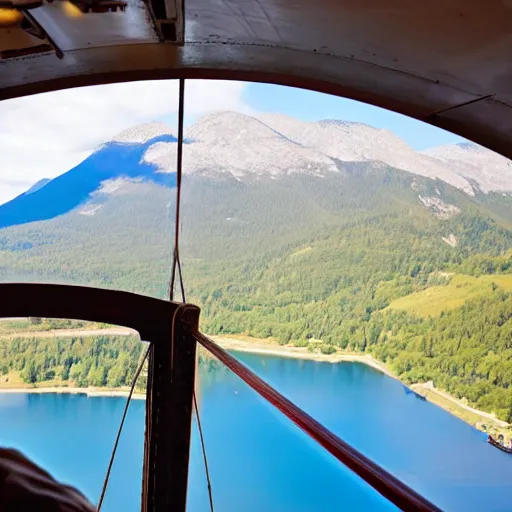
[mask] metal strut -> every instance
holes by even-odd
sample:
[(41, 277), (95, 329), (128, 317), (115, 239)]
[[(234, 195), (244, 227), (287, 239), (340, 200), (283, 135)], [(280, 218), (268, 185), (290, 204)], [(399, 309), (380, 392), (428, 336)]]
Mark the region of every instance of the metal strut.
[[(179, 79), (178, 134), (177, 159), (177, 180), (175, 226), (175, 232), (173, 258), (169, 288), (169, 298), (173, 302), (176, 276), (176, 271), (178, 271), (182, 300), (185, 304), (186, 298), (179, 249), (181, 200), (183, 165), (184, 122), (185, 79)], [(209, 500), (210, 511), (214, 512), (214, 508), (211, 481), (205, 444), (198, 405), (194, 386), (192, 390), (193, 407), (196, 415), (198, 430), (204, 462)], [(172, 354), (171, 359), (171, 372), (173, 371), (174, 357), (174, 345), (172, 344), (171, 350)]]

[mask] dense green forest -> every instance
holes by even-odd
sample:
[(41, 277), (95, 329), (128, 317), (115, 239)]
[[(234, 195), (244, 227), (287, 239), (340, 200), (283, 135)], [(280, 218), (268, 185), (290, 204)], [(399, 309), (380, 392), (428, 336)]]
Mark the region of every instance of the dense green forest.
[[(34, 332), (33, 337), (12, 337), (8, 339), (0, 337), (0, 376), (5, 384), (9, 383), (9, 378), (16, 377), (24, 384), (87, 387), (102, 387), (115, 388), (131, 386), (138, 367), (149, 345), (140, 341), (139, 336), (94, 335), (67, 337), (38, 337), (38, 332)], [(145, 365), (137, 381), (136, 390), (145, 393), (147, 382), (147, 366)], [(216, 363), (205, 351), (200, 351), (198, 359), (200, 365)], [(60, 320), (56, 323), (68, 323)]]
[[(257, 180), (246, 183), (234, 179), (212, 180), (190, 176), (185, 180), (181, 250), (188, 300), (201, 306), (201, 329), (212, 334), (242, 334), (331, 352), (341, 350), (371, 353), (407, 382), (428, 381), (512, 422), (512, 199), (492, 194), (470, 197), (444, 183), (390, 169), (355, 164), (340, 166), (340, 174), (328, 179), (298, 174), (272, 182)], [(174, 196), (171, 190), (151, 183), (130, 183), (123, 194), (111, 196), (93, 217), (75, 212), (47, 221), (0, 230), (0, 279), (68, 282), (119, 288), (165, 298), (168, 285)], [(37, 382), (54, 376), (83, 385), (124, 386), (139, 357), (141, 344), (125, 337), (107, 340), (83, 338), (58, 342), (56, 352), (49, 341), (20, 339), (0, 342), (2, 371), (18, 371), (26, 382)]]
[[(144, 346), (136, 336), (99, 336), (64, 338), (39, 338), (35, 333), (34, 337), (28, 337), (8, 339), (0, 339), (0, 375), (7, 375), (11, 372), (19, 372), (22, 382), (33, 384), (46, 381), (55, 381), (63, 383), (72, 383), (79, 387), (98, 386), (120, 387), (130, 385)], [(145, 382), (143, 377), (139, 383), (139, 387), (145, 387)]]

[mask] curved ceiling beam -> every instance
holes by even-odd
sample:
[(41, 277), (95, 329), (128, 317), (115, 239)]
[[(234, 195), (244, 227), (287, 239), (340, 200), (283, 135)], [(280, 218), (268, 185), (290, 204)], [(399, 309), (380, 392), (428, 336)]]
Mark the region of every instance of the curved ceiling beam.
[(447, 130), (485, 146), (512, 159), (512, 107), (490, 95), (471, 92), (413, 74), (372, 64), (359, 60), (269, 45), (257, 45), (187, 42), (184, 48), (156, 43), (95, 48), (67, 52), (64, 60), (57, 60), (54, 55), (45, 55), (31, 61), (21, 69), (13, 62), (4, 62), (0, 79), (0, 100), (66, 88), (125, 81), (180, 78), (240, 80), (271, 83), (308, 89), (340, 96), (364, 102), (409, 116)]
[[(170, 339), (172, 319), (180, 304), (122, 291), (79, 286), (46, 284), (20, 283), (0, 283), (0, 318), (21, 317), (65, 318), (101, 322), (128, 327), (138, 331), (142, 340), (157, 343), (168, 343)], [(187, 312), (193, 315), (190, 323), (195, 324), (199, 310), (196, 306), (187, 305)], [(187, 323), (187, 316), (182, 318)]]

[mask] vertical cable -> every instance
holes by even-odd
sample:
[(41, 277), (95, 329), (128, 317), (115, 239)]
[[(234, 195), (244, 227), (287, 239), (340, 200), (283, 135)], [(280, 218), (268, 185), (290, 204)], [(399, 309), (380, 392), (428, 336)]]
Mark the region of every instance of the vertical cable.
[[(184, 128), (184, 109), (185, 81), (182, 77), (179, 81), (178, 133), (177, 161), (176, 198), (175, 231), (173, 259), (169, 289), (169, 298), (173, 302), (176, 276), (176, 269), (178, 271), (182, 300), (184, 304), (186, 301), (186, 297), (179, 251), (180, 220), (181, 202), (182, 176), (183, 152)], [(207, 480), (209, 501), (211, 512), (214, 512), (212, 489), (205, 444), (195, 390), (194, 388), (193, 393), (193, 404), (197, 420), (199, 433)], [(171, 347), (171, 374), (174, 361), (174, 318), (173, 316)]]
[(196, 396), (195, 389), (193, 395), (193, 399), (194, 407), (197, 419), (198, 428), (202, 449), (204, 463), (207, 481), (210, 508), (211, 512), (214, 512), (213, 495), (212, 491), (210, 475), (203, 434), (199, 411)]
[(181, 270), (181, 264), (179, 258), (179, 244), (180, 222), (181, 198), (182, 176), (183, 149), (184, 113), (185, 79), (179, 78), (179, 96), (178, 119), (178, 134), (176, 182), (177, 189), (176, 194), (175, 232), (173, 260), (171, 272), (171, 277), (169, 289), (169, 297), (172, 302), (174, 298), (174, 291), (176, 275), (176, 268), (178, 265), (180, 277), (182, 300), (185, 303), (185, 295)]
[(154, 345), (150, 344), (144, 355), (142, 361), (137, 369), (131, 385), (130, 391), (127, 399), (118, 431), (105, 477), (99, 502), (97, 512), (100, 512), (104, 499), (108, 485), (113, 463), (114, 462), (121, 434), (132, 397), (138, 378), (143, 368), (145, 362), (153, 346)]

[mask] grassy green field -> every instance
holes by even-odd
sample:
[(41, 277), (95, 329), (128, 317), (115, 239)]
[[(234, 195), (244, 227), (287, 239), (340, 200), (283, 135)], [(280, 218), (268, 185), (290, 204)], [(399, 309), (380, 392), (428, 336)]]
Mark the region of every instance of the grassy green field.
[(414, 293), (397, 299), (391, 302), (387, 309), (403, 310), (421, 317), (432, 317), (439, 316), (441, 312), (455, 309), (463, 305), (466, 301), (484, 296), (493, 291), (493, 286), (497, 286), (501, 288), (505, 291), (512, 291), (512, 274), (498, 275), (487, 275), (479, 277), (475, 277), (461, 274), (457, 274), (452, 277), (447, 285), (430, 287), (420, 292)]

